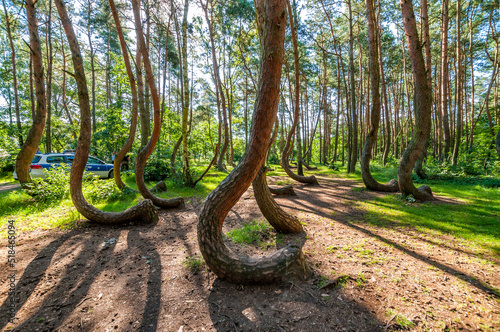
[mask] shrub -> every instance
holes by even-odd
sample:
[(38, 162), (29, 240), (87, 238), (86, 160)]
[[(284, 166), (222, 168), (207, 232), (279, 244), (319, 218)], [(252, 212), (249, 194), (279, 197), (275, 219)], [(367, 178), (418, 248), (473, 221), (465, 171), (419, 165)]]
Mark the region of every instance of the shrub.
[(163, 180), (172, 176), (170, 165), (170, 160), (165, 156), (155, 156), (150, 157), (147, 162), (144, 172), (144, 180), (147, 182), (158, 181)]
[(134, 195), (134, 192), (128, 188), (121, 190), (116, 186), (114, 181), (108, 181), (99, 179), (99, 177), (91, 174), (87, 174), (84, 178), (83, 187), (84, 196), (89, 202), (94, 203), (105, 201), (111, 202), (119, 200), (124, 197), (130, 195)]
[(46, 203), (51, 202), (56, 202), (68, 197), (70, 192), (69, 187), (69, 178), (70, 174), (67, 166), (59, 166), (45, 171), (47, 175), (45, 179), (39, 178), (33, 178), (31, 183), (27, 185), (26, 192), (30, 195), (34, 197), (37, 201)]

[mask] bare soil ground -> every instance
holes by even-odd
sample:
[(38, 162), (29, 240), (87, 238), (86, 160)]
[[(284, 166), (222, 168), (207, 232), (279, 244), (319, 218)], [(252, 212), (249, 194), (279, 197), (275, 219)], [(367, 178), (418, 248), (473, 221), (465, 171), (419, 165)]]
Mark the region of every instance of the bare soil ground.
[[(500, 269), (498, 259), (479, 254), (450, 237), (422, 234), (412, 229), (393, 226), (376, 227), (364, 222), (364, 213), (352, 203), (361, 200), (368, 201), (381, 194), (360, 190), (361, 183), (343, 179), (320, 178), (320, 186), (294, 185), (298, 196), (277, 198), (278, 203), (288, 211), (297, 215), (304, 224), (308, 238), (303, 249), (314, 274), (308, 281), (288, 281), (270, 285), (233, 285), (220, 280), (204, 267), (194, 274), (182, 264), (187, 258), (199, 254), (196, 237), (197, 216), (203, 202), (192, 198), (184, 210), (162, 211), (158, 222), (153, 225), (129, 225), (121, 227), (104, 227), (82, 223), (82, 227), (69, 231), (40, 231), (24, 234), (17, 239), (16, 258), (17, 287), (15, 295), (8, 296), (9, 288), (6, 241), (1, 239), (0, 304), (0, 331), (309, 331), (390, 331), (404, 329), (418, 331), (500, 331), (500, 301), (494, 290), (500, 288)], [(241, 226), (242, 222), (262, 218), (250, 188), (230, 213), (225, 223), (225, 231)], [(276, 245), (264, 249), (257, 245), (241, 251), (263, 254), (276, 250)], [(8, 309), (11, 299), (15, 304), (16, 324), (9, 323)], [(269, 183), (275, 183), (279, 178), (271, 178)], [(445, 204), (460, 204), (448, 200)]]

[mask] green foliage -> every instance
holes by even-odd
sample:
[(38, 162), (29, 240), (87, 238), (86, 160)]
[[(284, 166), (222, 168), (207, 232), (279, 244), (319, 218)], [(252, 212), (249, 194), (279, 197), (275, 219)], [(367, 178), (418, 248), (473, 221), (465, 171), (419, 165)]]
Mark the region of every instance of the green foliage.
[(49, 170), (43, 170), (46, 174), (46, 178), (33, 178), (31, 183), (27, 185), (26, 192), (30, 195), (34, 197), (36, 201), (46, 203), (56, 203), (69, 196), (69, 179), (70, 175), (68, 166), (60, 166), (58, 167), (54, 167)]
[(198, 255), (193, 255), (195, 256), (188, 256), (182, 263), (183, 266), (194, 274), (198, 272), (201, 267), (205, 265), (204, 259)]
[(164, 180), (172, 177), (172, 173), (170, 167), (170, 158), (164, 156), (152, 155), (148, 160), (144, 172), (144, 181), (148, 182)]
[(226, 233), (226, 236), (234, 242), (240, 244), (247, 244), (256, 243), (260, 245), (263, 240), (270, 237), (273, 231), (272, 226), (265, 220), (261, 222), (255, 220), (244, 224), (241, 228), (237, 228), (230, 231)]
[(386, 311), (386, 315), (388, 316), (392, 316), (399, 328), (404, 329), (409, 329), (413, 327), (414, 327), (414, 323), (409, 319), (405, 316), (398, 313), (390, 309)]
[(90, 174), (84, 178), (83, 187), (84, 196), (89, 202), (93, 203), (97, 203), (103, 201), (110, 202), (114, 202), (122, 199), (126, 196), (134, 196), (135, 192), (127, 188), (121, 191), (115, 184), (114, 180), (100, 180), (97, 176)]

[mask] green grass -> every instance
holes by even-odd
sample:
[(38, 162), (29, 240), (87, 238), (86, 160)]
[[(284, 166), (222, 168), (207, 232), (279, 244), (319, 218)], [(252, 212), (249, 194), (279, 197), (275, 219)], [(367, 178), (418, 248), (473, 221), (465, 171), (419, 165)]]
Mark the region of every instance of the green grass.
[(201, 267), (205, 264), (203, 257), (197, 256), (199, 255), (195, 255), (193, 256), (188, 256), (182, 263), (183, 266), (194, 274), (198, 272)]
[(272, 236), (274, 231), (271, 225), (265, 220), (259, 222), (254, 220), (248, 223), (244, 223), (241, 228), (236, 228), (226, 233), (226, 237), (235, 243), (242, 244), (247, 244), (256, 243), (260, 245), (261, 243)]

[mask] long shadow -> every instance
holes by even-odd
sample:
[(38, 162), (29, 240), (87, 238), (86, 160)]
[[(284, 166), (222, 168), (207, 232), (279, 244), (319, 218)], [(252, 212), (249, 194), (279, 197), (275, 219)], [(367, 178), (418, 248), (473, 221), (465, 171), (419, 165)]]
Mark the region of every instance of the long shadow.
[(72, 231), (57, 238), (49, 244), (36, 255), (24, 270), (23, 274), (18, 280), (14, 293), (9, 295), (1, 306), (0, 309), (0, 331), (9, 323), (10, 317), (9, 305), (13, 300), (15, 306), (13, 314), (17, 314), (27, 301), (40, 282), (51, 262), (54, 255), (64, 242), (78, 234), (78, 231)]
[[(395, 248), (414, 258), (422, 261), (449, 274), (453, 275), (482, 291), (500, 298), (500, 292), (472, 276), (468, 274), (453, 268), (422, 255), (380, 235), (374, 233), (364, 228), (347, 221), (341, 221), (333, 219), (332, 216), (320, 210), (313, 208), (313, 205), (307, 206), (299, 201), (300, 195), (295, 197), (290, 198), (290, 200), (306, 208), (311, 212), (321, 216), (341, 223), (356, 230), (379, 240), (394, 247)], [(286, 206), (291, 209), (296, 209), (296, 207), (290, 206)], [(343, 215), (348, 216), (349, 214), (341, 211)], [(359, 212), (363, 213), (365, 212), (359, 209)]]
[[(113, 252), (114, 244), (110, 244), (109, 248), (104, 249), (100, 248), (103, 235), (107, 238), (114, 237), (115, 239), (120, 232), (117, 230), (110, 230), (98, 236), (91, 236), (85, 239), (81, 244), (83, 248), (70, 264), (67, 264), (62, 278), (59, 279), (57, 284), (45, 298), (42, 303), (38, 306), (38, 310), (32, 314), (21, 324), (15, 327), (14, 331), (28, 331), (35, 326), (43, 324), (40, 328), (53, 331), (58, 329), (68, 316), (84, 301), (87, 294), (95, 279), (106, 267), (106, 262), (110, 260)], [(46, 317), (54, 317), (54, 312), (57, 312), (57, 318), (50, 321), (45, 321)], [(87, 330), (88, 327), (79, 326), (83, 330)], [(88, 258), (89, 252), (93, 253), (92, 257)], [(90, 262), (91, 267), (87, 268)]]
[[(211, 291), (207, 300), (210, 317), (215, 330), (220, 332), (235, 331), (351, 331), (355, 320), (356, 331), (368, 331), (373, 332), (384, 331), (384, 323), (378, 320), (374, 313), (359, 301), (348, 296), (342, 290), (320, 291), (323, 293), (328, 292), (329, 296), (321, 295), (315, 287), (303, 283), (297, 284), (284, 282), (277, 285), (258, 285), (241, 287), (216, 279), (212, 285)], [(265, 294), (265, 301), (258, 300)], [(228, 294), (234, 294), (228, 301)]]
[(149, 275), (147, 283), (146, 300), (142, 316), (142, 321), (138, 330), (146, 332), (157, 330), (158, 320), (161, 304), (161, 285), (162, 269), (160, 256), (154, 245), (147, 239), (140, 234), (138, 230), (129, 230), (127, 239), (128, 247), (130, 248), (135, 246), (140, 250), (143, 257), (148, 257)]

